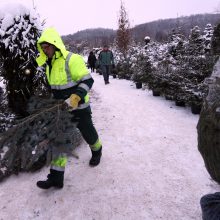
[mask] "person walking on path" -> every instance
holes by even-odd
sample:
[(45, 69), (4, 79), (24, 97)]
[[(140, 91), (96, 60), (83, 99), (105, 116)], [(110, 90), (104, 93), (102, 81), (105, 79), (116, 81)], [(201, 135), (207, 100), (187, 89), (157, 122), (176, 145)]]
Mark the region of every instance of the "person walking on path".
[[(67, 100), (72, 109), (73, 121), (78, 123), (77, 126), (86, 142), (88, 143), (91, 149), (92, 155), (89, 163), (91, 166), (95, 166), (99, 164), (102, 153), (102, 145), (92, 121), (90, 104), (89, 103), (89, 92), (94, 82), (93, 78), (90, 75), (82, 56), (67, 51), (63, 42), (58, 32), (53, 28), (46, 28), (38, 40), (37, 45), (40, 55), (36, 60), (39, 66), (41, 66), (46, 63), (46, 73), (47, 79), (55, 99)], [(52, 187), (62, 188), (63, 185), (65, 166), (67, 162), (66, 154), (60, 153), (57, 155), (53, 156), (51, 163), (50, 173), (47, 177), (47, 181), (38, 181), (36, 185), (40, 188), (45, 189)]]
[(89, 54), (87, 63), (89, 64), (89, 69), (90, 67), (92, 73), (93, 71), (94, 73), (95, 69), (96, 62), (97, 60), (95, 55), (92, 50)]
[(109, 84), (109, 77), (111, 70), (112, 67), (114, 67), (114, 57), (112, 51), (110, 50), (109, 49), (107, 45), (105, 45), (99, 55), (99, 61), (101, 68), (105, 84)]

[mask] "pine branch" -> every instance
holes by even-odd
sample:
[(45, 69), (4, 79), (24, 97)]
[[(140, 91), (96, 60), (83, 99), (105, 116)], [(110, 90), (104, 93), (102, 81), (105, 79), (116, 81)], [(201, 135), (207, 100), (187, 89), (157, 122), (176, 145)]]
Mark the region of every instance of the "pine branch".
[[(81, 135), (73, 119), (73, 114), (69, 112), (66, 103), (52, 99), (45, 99), (37, 97), (32, 97), (29, 102), (27, 111), (31, 114), (30, 115), (17, 123), (14, 127), (10, 128), (0, 136), (0, 180), (13, 173), (17, 173), (21, 171), (28, 171), (40, 168), (47, 163), (48, 165), (53, 155), (65, 152), (69, 154), (73, 155), (72, 151), (81, 143)], [(79, 156), (74, 154), (75, 158)]]
[(18, 124), (16, 124), (16, 128), (17, 126), (20, 127), (24, 125), (24, 124), (29, 123), (38, 117), (46, 112), (48, 112), (56, 110), (58, 111), (59, 109), (59, 107), (61, 107), (65, 105), (65, 103), (58, 103), (60, 104), (56, 104), (56, 105), (49, 108), (46, 108), (37, 113), (31, 115), (25, 118), (26, 119)]

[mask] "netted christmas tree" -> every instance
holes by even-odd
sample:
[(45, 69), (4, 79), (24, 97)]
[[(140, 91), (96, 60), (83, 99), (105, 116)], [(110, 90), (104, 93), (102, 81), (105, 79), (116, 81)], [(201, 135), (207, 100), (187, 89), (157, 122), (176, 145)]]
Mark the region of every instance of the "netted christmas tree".
[(198, 135), (198, 148), (204, 160), (206, 168), (213, 180), (217, 181), (220, 185), (220, 129), (219, 125), (220, 121), (220, 82), (220, 61), (218, 60), (215, 66), (211, 77), (206, 81), (209, 85), (209, 91), (207, 96), (205, 99), (197, 127)]
[(217, 55), (217, 58), (220, 54), (220, 22), (214, 29), (211, 41), (211, 50), (214, 55)]
[(73, 150), (81, 143), (81, 135), (79, 131), (76, 127), (76, 122), (74, 122), (72, 113), (68, 111), (68, 106), (62, 101), (52, 99), (36, 97), (30, 97), (27, 107), (27, 112), (31, 115), (20, 120), (16, 125), (10, 128), (5, 132), (0, 135), (0, 181), (5, 177), (23, 171), (34, 171), (40, 168), (46, 164), (49, 164), (53, 156), (62, 152), (63, 153), (72, 154)]
[(220, 129), (219, 125), (220, 121), (220, 63), (219, 57), (220, 53), (220, 23), (215, 28), (213, 34), (211, 44), (211, 53), (217, 61), (213, 69), (211, 76), (206, 79), (205, 82), (208, 87), (208, 94), (205, 98), (204, 102), (198, 123), (197, 127), (198, 139), (198, 149), (203, 157), (206, 168), (208, 172), (212, 178), (214, 180), (220, 184)]

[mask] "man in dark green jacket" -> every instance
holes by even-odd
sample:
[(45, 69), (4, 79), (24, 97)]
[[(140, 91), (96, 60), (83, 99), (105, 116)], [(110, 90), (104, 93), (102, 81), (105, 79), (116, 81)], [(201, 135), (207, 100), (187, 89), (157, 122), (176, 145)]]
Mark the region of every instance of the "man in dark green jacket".
[[(66, 50), (65, 46), (60, 36), (54, 28), (46, 28), (38, 40), (37, 45), (40, 54), (36, 61), (40, 67), (41, 66), (46, 63), (46, 74), (48, 82), (52, 90), (53, 95), (55, 99), (61, 99), (66, 100), (69, 105), (71, 106), (73, 115), (73, 120), (78, 122), (77, 126), (86, 142), (88, 143), (91, 149), (92, 155), (90, 162), (91, 167), (99, 164), (102, 153), (102, 145), (92, 121), (91, 110), (89, 103), (89, 93), (94, 81), (89, 72), (82, 57), (78, 54), (74, 54)], [(46, 181), (38, 181), (37, 186), (43, 189), (47, 189), (53, 186), (59, 188), (63, 187), (64, 172), (67, 161), (67, 157), (63, 153), (58, 155), (56, 154), (51, 163), (50, 173)]]
[(105, 45), (99, 55), (99, 61), (105, 84), (109, 84), (109, 77), (111, 70), (111, 69), (114, 65), (114, 59), (112, 51), (110, 50), (109, 49), (107, 45)]

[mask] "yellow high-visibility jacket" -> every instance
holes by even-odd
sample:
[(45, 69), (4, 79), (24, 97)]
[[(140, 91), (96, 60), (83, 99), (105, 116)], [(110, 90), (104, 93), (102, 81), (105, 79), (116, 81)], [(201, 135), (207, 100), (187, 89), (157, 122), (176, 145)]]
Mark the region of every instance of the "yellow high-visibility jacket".
[[(70, 95), (74, 93), (80, 96), (81, 100), (79, 104), (79, 109), (85, 108), (89, 106), (89, 97), (88, 93), (91, 88), (94, 81), (91, 76), (82, 57), (78, 54), (74, 54), (66, 50), (65, 46), (60, 36), (57, 31), (53, 28), (48, 28), (43, 31), (41, 36), (37, 42), (37, 47), (39, 51), (40, 55), (36, 60), (39, 66), (41, 66), (46, 63), (47, 64), (46, 69), (46, 74), (49, 85), (50, 85), (55, 98), (60, 99), (67, 99)], [(57, 49), (51, 61), (48, 64), (48, 59), (42, 49), (40, 43), (46, 42), (54, 45)]]

